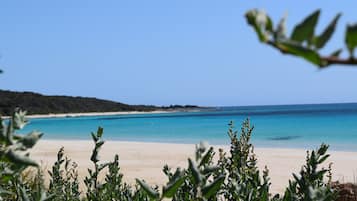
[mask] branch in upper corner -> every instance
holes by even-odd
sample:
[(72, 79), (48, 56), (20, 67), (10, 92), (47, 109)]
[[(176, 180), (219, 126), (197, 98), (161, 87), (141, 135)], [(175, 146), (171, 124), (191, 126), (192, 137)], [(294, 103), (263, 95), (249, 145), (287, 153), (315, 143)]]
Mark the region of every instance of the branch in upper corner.
[[(331, 56), (320, 56), (319, 54), (319, 59), (321, 63), (322, 64), (318, 65), (320, 68), (324, 68), (329, 66), (332, 65), (343, 65), (347, 66), (348, 65), (350, 66), (357, 65), (357, 59), (352, 57), (350, 58), (341, 58), (332, 54)], [(291, 53), (285, 49), (280, 47), (272, 41), (268, 41), (265, 43), (272, 47), (277, 49), (283, 54), (288, 54), (296, 56), (300, 56), (301, 55)]]
[(339, 56), (343, 49), (339, 49), (328, 56), (321, 56), (319, 52), (327, 43), (330, 39), (334, 32), (338, 21), (341, 15), (340, 13), (336, 15), (334, 19), (327, 26), (320, 35), (315, 34), (315, 30), (320, 14), (320, 10), (317, 10), (308, 16), (300, 23), (295, 26), (290, 37), (287, 36), (285, 23), (286, 21), (285, 17), (281, 19), (276, 28), (274, 30), (273, 22), (269, 16), (263, 11), (255, 9), (247, 12), (245, 16), (249, 25), (253, 27), (260, 41), (277, 49), (284, 54), (288, 54), (300, 57), (320, 68), (324, 68), (333, 65), (357, 65), (357, 60), (354, 56), (354, 51), (357, 46), (357, 24), (347, 26), (345, 37), (345, 44), (348, 50), (350, 57), (346, 59)]

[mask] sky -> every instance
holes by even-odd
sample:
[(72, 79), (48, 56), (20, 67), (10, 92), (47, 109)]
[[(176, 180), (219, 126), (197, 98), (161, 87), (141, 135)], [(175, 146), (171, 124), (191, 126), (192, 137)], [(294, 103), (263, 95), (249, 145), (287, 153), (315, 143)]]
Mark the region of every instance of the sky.
[[(331, 67), (325, 70), (320, 70), (303, 60), (295, 57), (282, 55), (277, 51), (258, 42), (256, 35), (246, 22), (244, 16), (245, 12), (254, 8), (264, 9), (276, 22), (287, 13), (287, 26), (290, 33), (294, 25), (316, 9), (321, 7), (322, 11), (316, 33), (320, 33), (330, 20), (339, 12), (344, 13), (331, 41), (321, 52), (328, 54), (339, 48), (344, 48), (344, 31), (347, 23), (357, 22), (356, 1), (301, 0), (297, 1), (275, 0), (256, 0), (246, 1), (228, 0), (222, 1), (200, 0), (181, 0), (119, 1), (64, 0), (58, 1), (37, 0), (27, 1), (7, 0), (0, 3), (0, 69), (5, 71), (0, 76), (0, 89), (21, 91), (32, 91), (50, 95), (64, 95), (94, 97), (132, 104), (152, 104), (156, 105), (189, 104), (213, 106), (262, 105), (350, 102), (357, 102), (357, 68), (340, 66)], [(346, 50), (343, 56), (347, 56)]]

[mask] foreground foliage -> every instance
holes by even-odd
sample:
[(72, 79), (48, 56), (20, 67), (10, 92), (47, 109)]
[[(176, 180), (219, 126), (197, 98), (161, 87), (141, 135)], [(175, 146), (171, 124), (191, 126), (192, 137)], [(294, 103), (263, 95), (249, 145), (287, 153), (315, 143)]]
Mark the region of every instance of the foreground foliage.
[(342, 15), (339, 12), (324, 29), (320, 34), (316, 34), (315, 30), (320, 16), (320, 10), (316, 10), (296, 25), (289, 36), (287, 34), (285, 22), (286, 22), (286, 17), (282, 18), (274, 28), (273, 20), (263, 11), (255, 9), (247, 12), (245, 16), (249, 25), (252, 26), (258, 37), (259, 41), (273, 47), (283, 53), (303, 58), (309, 62), (321, 68), (336, 64), (345, 65), (357, 65), (357, 59), (354, 55), (354, 51), (357, 46), (357, 23), (348, 25), (346, 26), (344, 43), (348, 51), (349, 57), (345, 58), (341, 58), (340, 54), (344, 51), (342, 48), (338, 49), (326, 56), (322, 56), (321, 50), (328, 42), (331, 38), (336, 28), (338, 21)]
[[(104, 143), (102, 137), (104, 128), (98, 128), (97, 132), (91, 134), (95, 145), (90, 158), (94, 169), (88, 169), (88, 176), (84, 179), (85, 189), (82, 193), (80, 189), (76, 163), (65, 157), (63, 147), (59, 150), (56, 161), (49, 172), (50, 177), (49, 186), (45, 185), (42, 172), (38, 164), (29, 157), (28, 150), (33, 147), (43, 134), (35, 132), (24, 135), (19, 135), (15, 132), (26, 125), (25, 113), (17, 110), (8, 121), (0, 120), (0, 200), (42, 201), (49, 200), (58, 200), (77, 201), (81, 200), (96, 201), (102, 200), (107, 201), (145, 201), (169, 199), (176, 201), (216, 201), (220, 200), (255, 201), (291, 201), (295, 200), (308, 201), (319, 200), (323, 201), (336, 200), (337, 193), (330, 187), (331, 169), (322, 169), (318, 167), (329, 157), (327, 153), (328, 146), (323, 144), (318, 149), (307, 154), (306, 163), (298, 174), (294, 174), (283, 195), (271, 195), (269, 190), (270, 186), (269, 172), (267, 168), (261, 171), (257, 168), (257, 159), (254, 153), (254, 148), (250, 141), (253, 129), (250, 125), (248, 120), (243, 123), (240, 132), (235, 131), (233, 123), (229, 123), (228, 135), (231, 141), (229, 153), (225, 153), (221, 148), (218, 153), (218, 160), (212, 160), (216, 153), (213, 147), (208, 147), (204, 142), (197, 145), (194, 159), (189, 158), (187, 167), (183, 169), (179, 167), (173, 171), (167, 165), (162, 168), (168, 179), (168, 183), (161, 188), (149, 185), (145, 181), (137, 179), (137, 186), (131, 186), (123, 181), (123, 176), (120, 172), (119, 159), (117, 154), (111, 162), (100, 162), (99, 157), (99, 152)], [(37, 168), (37, 174), (31, 179), (26, 177), (25, 170), (30, 167)], [(100, 174), (105, 174), (104, 180), (99, 179)]]

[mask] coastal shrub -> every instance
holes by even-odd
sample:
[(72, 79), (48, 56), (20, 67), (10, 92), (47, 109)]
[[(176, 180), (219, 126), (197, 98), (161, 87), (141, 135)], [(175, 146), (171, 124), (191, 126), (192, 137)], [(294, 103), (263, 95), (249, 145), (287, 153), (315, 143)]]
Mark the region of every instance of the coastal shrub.
[[(328, 146), (323, 143), (318, 150), (307, 153), (306, 164), (302, 168), (299, 175), (293, 174), (294, 180), (289, 181), (289, 185), (286, 190), (283, 199), (284, 200), (335, 200), (337, 197), (337, 192), (331, 188), (331, 166), (329, 166), (329, 169), (318, 169), (318, 166), (322, 164), (329, 156), (326, 152), (327, 152)], [(328, 182), (327, 183), (324, 181), (324, 177), (327, 173)]]
[(254, 127), (251, 127), (249, 122), (247, 119), (242, 125), (240, 137), (238, 137), (238, 132), (234, 130), (233, 121), (229, 125), (228, 134), (231, 140), (230, 155), (227, 156), (221, 151), (219, 163), (222, 168), (227, 172), (228, 176), (225, 186), (225, 190), (224, 197), (228, 200), (268, 200), (269, 196), (269, 186), (270, 186), (268, 174), (268, 168), (263, 169), (262, 176), (257, 166), (257, 159), (254, 153), (254, 148), (250, 141), (251, 135)]
[[(48, 196), (43, 184), (44, 183), (39, 168), (39, 164), (30, 158), (28, 150), (33, 147), (42, 136), (42, 133), (34, 131), (25, 135), (20, 135), (15, 132), (24, 127), (27, 123), (25, 116), (26, 113), (19, 110), (15, 110), (10, 119), (6, 123), (0, 116), (0, 196), (1, 200), (26, 200), (42, 201), (49, 200), (54, 196)], [(37, 168), (38, 174), (34, 177), (33, 181), (25, 180), (23, 175), (25, 170), (30, 167)]]
[[(113, 161), (107, 162), (100, 162), (99, 157), (100, 148), (104, 145), (103, 137), (103, 128), (99, 127), (96, 133), (91, 133), (94, 143), (94, 147), (90, 159), (93, 165), (93, 169), (88, 169), (88, 175), (84, 180), (85, 188), (84, 192), (80, 192), (77, 164), (64, 156), (64, 148), (60, 149), (57, 155), (57, 159), (48, 173), (50, 177), (48, 186), (44, 181), (44, 174), (38, 164), (29, 157), (28, 150), (33, 147), (43, 134), (36, 132), (32, 132), (26, 135), (20, 135), (15, 132), (26, 126), (25, 112), (15, 111), (10, 119), (5, 121), (1, 120), (0, 155), (0, 200), (43, 201), (47, 200), (88, 201), (97, 201), (102, 200), (107, 201), (146, 201), (161, 200), (184, 201), (218, 201), (222, 200), (237, 201), (328, 201), (337, 200), (337, 191), (331, 187), (331, 168), (324, 169), (319, 167), (330, 156), (327, 154), (328, 146), (323, 144), (318, 149), (307, 153), (306, 163), (298, 174), (293, 174), (288, 186), (283, 194), (272, 195), (269, 190), (270, 186), (269, 172), (266, 167), (261, 171), (257, 166), (257, 159), (254, 153), (254, 146), (249, 142), (254, 128), (250, 126), (249, 119), (243, 122), (240, 132), (236, 131), (232, 122), (229, 123), (228, 135), (230, 139), (230, 148), (228, 154), (221, 149), (218, 150), (218, 160), (212, 160), (216, 153), (213, 147), (209, 147), (206, 143), (197, 144), (194, 159), (189, 158), (187, 167), (183, 169), (179, 167), (174, 170), (165, 165), (162, 170), (169, 180), (163, 187), (152, 186), (140, 179), (136, 180), (137, 185), (131, 186), (123, 181), (123, 176), (120, 172), (119, 156), (115, 155)], [(35, 168), (34, 175), (30, 178), (26, 172), (29, 167)], [(99, 179), (99, 175), (104, 175), (104, 179)]]
[[(102, 138), (103, 132), (103, 128), (99, 127), (96, 133), (91, 134), (95, 145), (90, 158), (91, 162), (93, 163), (94, 169), (88, 169), (88, 176), (84, 180), (85, 185), (87, 189), (86, 196), (86, 200), (94, 201), (97, 200), (116, 200), (129, 201), (133, 197), (131, 187), (122, 181), (123, 175), (118, 171), (120, 170), (119, 163), (119, 158), (116, 154), (113, 162), (100, 163), (99, 156), (99, 152), (104, 143)], [(105, 177), (105, 181), (101, 182), (98, 177), (105, 168), (108, 168), (108, 172)]]
[(214, 166), (212, 161), (214, 153), (213, 147), (208, 148), (203, 142), (196, 146), (195, 159), (196, 160), (188, 159), (188, 165), (187, 169), (178, 168), (173, 172), (168, 166), (164, 166), (163, 171), (168, 178), (168, 183), (162, 187), (161, 195), (157, 190), (150, 188), (150, 186), (143, 181), (137, 179), (138, 183), (141, 187), (152, 199), (159, 200), (166, 198), (171, 198), (175, 201), (184, 200), (195, 200), (199, 201), (204, 200), (218, 200), (223, 191), (222, 188), (226, 176), (225, 172), (221, 171), (219, 166)]
[(49, 194), (54, 195), (58, 195), (53, 198), (54, 201), (59, 201), (63, 200), (70, 201), (79, 201), (80, 199), (79, 182), (78, 178), (77, 163), (73, 162), (66, 157), (64, 157), (64, 148), (62, 147), (57, 154), (57, 160), (52, 167), (51, 171), (47, 171), (50, 177), (50, 181), (48, 190)]
[[(336, 200), (337, 196), (336, 192), (330, 187), (331, 169), (320, 169), (319, 166), (330, 156), (326, 153), (329, 146), (322, 144), (317, 150), (307, 154), (306, 164), (302, 168), (299, 175), (293, 173), (293, 179), (289, 181), (289, 185), (282, 196), (278, 194), (273, 196), (269, 191), (270, 181), (267, 168), (265, 168), (261, 174), (257, 166), (257, 159), (254, 153), (254, 148), (250, 141), (251, 135), (254, 128), (250, 126), (249, 120), (245, 120), (242, 125), (240, 135), (234, 129), (233, 122), (230, 122), (228, 132), (231, 142), (230, 151), (228, 156), (223, 150), (219, 149), (219, 160), (215, 166), (212, 159), (215, 154), (213, 147), (208, 148), (203, 144), (199, 144), (196, 148), (196, 161), (188, 159), (188, 167), (185, 171), (177, 168), (175, 172), (171, 172), (167, 165), (163, 170), (168, 177), (169, 181), (166, 185), (162, 187), (162, 193), (160, 193), (141, 180), (136, 180), (153, 200), (161, 200), (166, 197), (176, 201), (181, 200), (195, 200), (199, 201), (210, 200), (214, 201), (218, 200), (241, 201), (313, 201), (318, 200), (329, 201)], [(326, 183), (324, 179), (330, 179)]]

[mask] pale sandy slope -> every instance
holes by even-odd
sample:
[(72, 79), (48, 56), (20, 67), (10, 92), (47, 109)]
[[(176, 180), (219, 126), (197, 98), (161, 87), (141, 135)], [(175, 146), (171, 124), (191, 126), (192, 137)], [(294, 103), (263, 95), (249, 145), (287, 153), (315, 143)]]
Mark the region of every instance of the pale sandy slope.
[[(124, 175), (125, 180), (130, 183), (134, 183), (136, 178), (144, 179), (151, 184), (156, 184), (161, 185), (167, 181), (165, 176), (162, 172), (162, 167), (166, 164), (173, 168), (180, 167), (187, 167), (187, 157), (193, 157), (195, 146), (187, 144), (151, 143), (135, 142), (107, 141), (101, 151), (101, 160), (106, 161), (112, 160), (115, 154), (119, 153), (121, 170)], [(273, 192), (282, 192), (288, 181), (291, 177), (292, 172), (298, 172), (305, 160), (306, 151), (297, 149), (260, 148), (256, 148), (255, 151), (257, 155), (259, 168), (263, 168), (266, 164), (270, 171)], [(34, 158), (43, 163), (44, 167), (48, 168), (52, 165), (56, 158), (56, 154), (60, 147), (64, 145), (66, 154), (79, 164), (79, 173), (82, 178), (87, 174), (87, 168), (92, 167), (89, 158), (92, 150), (93, 142), (89, 141), (75, 141), (53, 140), (41, 140), (31, 153)], [(355, 175), (357, 175), (357, 152), (344, 152), (330, 151), (331, 156), (330, 159), (326, 164), (326, 168), (329, 162), (333, 162), (333, 176), (334, 180), (347, 181), (355, 182)], [(216, 150), (221, 146), (216, 146)], [(221, 147), (226, 149), (229, 147)]]

